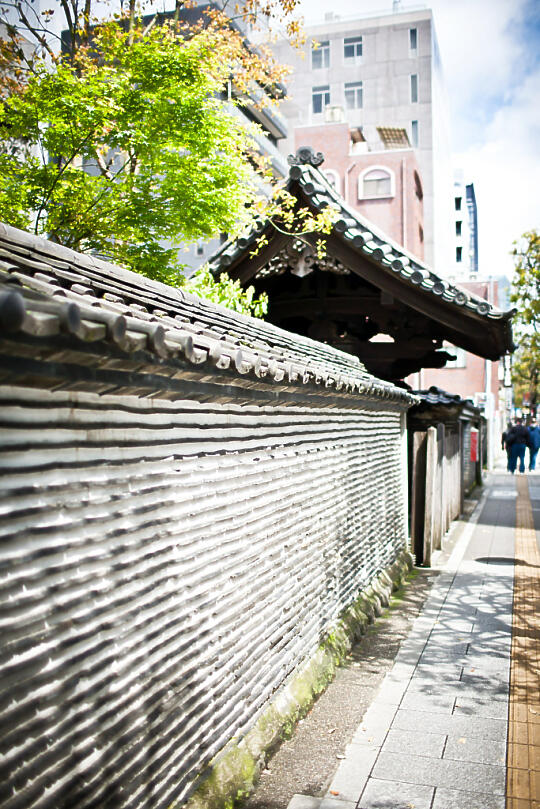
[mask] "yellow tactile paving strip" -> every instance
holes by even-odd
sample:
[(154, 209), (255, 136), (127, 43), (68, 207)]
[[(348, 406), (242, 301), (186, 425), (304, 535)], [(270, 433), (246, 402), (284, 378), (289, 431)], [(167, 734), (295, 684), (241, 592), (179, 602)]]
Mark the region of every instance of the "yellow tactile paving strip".
[(506, 809), (540, 809), (540, 553), (537, 544), (527, 478), (519, 477), (516, 482), (518, 490), (516, 518), (515, 571), (514, 587), (508, 740)]

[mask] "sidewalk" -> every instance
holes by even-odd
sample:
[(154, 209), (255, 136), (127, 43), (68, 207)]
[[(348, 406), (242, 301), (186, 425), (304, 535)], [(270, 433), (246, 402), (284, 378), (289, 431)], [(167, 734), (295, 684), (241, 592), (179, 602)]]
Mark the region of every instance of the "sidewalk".
[(480, 502), (461, 535), (375, 697), (346, 747), (324, 797), (293, 796), (288, 809), (506, 809), (540, 809), (540, 556), (537, 531), (540, 527), (540, 475), (514, 476), (499, 471), (492, 475)]

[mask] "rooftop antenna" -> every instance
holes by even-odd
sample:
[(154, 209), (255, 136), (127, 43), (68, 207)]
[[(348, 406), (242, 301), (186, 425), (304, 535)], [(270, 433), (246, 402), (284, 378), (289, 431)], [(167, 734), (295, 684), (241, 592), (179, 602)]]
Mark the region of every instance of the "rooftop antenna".
[(398, 13), (403, 10), (402, 9), (402, 1), (400, 0), (393, 0), (392, 7), (392, 12), (394, 13)]

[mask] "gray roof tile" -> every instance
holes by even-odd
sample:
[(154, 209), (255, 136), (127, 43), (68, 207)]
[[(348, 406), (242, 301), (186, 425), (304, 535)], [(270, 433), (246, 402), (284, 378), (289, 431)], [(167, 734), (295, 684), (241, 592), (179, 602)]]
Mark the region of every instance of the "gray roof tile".
[[(424, 263), (396, 243), (346, 202), (329, 183), (318, 167), (324, 159), (320, 152), (316, 154), (308, 147), (301, 147), (295, 156), (288, 157), (291, 164), (287, 188), (291, 192), (300, 191), (308, 203), (319, 209), (330, 205), (338, 211), (339, 215), (333, 226), (333, 233), (340, 235), (361, 256), (365, 257), (382, 268), (391, 271), (401, 278), (404, 283), (413, 285), (426, 296), (436, 296), (453, 305), (492, 321), (501, 321), (504, 337), (505, 351), (513, 350), (510, 320), (515, 310), (504, 312), (473, 293), (437, 275)], [(216, 274), (228, 268), (252, 249), (263, 229), (272, 227), (267, 223), (259, 222), (256, 228), (240, 240), (225, 242), (209, 261), (211, 270)]]
[(84, 343), (107, 342), (129, 355), (143, 350), (163, 361), (181, 359), (194, 366), (208, 366), (210, 374), (227, 369), (240, 376), (282, 386), (306, 386), (411, 404), (417, 399), (404, 390), (370, 375), (357, 358), (321, 343), (283, 330), (263, 321), (244, 316), (178, 289), (168, 286), (91, 256), (84, 255), (6, 225), (0, 225), (0, 335), (26, 334), (43, 339), (62, 333)]

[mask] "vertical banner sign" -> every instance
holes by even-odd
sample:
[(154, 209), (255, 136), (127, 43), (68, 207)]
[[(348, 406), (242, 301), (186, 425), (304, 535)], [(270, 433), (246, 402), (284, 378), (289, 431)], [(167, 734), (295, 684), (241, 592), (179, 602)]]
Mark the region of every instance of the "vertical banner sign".
[(471, 430), (470, 443), (470, 462), (478, 462), (478, 430), (472, 426)]

